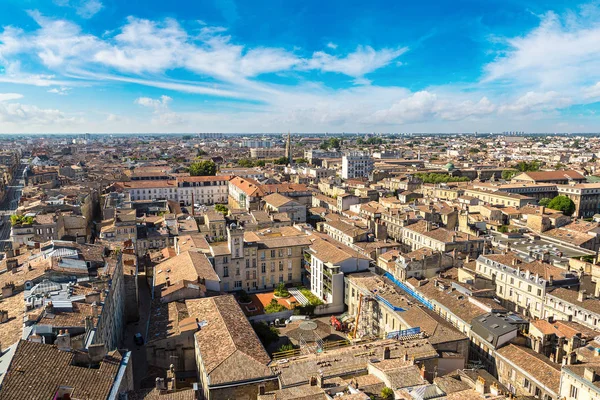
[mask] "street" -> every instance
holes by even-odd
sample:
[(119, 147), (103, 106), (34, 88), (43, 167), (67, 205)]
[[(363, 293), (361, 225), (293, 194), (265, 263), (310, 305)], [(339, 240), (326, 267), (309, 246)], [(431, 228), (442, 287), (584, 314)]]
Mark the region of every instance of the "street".
[(134, 335), (139, 332), (144, 336), (144, 344), (147, 340), (147, 327), (151, 303), (151, 299), (149, 287), (146, 281), (146, 277), (143, 273), (138, 275), (139, 293), (139, 312), (140, 316), (139, 321), (133, 322), (126, 325), (124, 341), (124, 347), (130, 350), (132, 355), (133, 367), (134, 385), (135, 389), (140, 389), (143, 378), (147, 376), (146, 349), (146, 345), (139, 346), (134, 343)]
[(11, 247), (10, 236), (11, 226), (10, 221), (10, 217), (18, 207), (24, 185), (23, 174), (26, 164), (20, 164), (14, 175), (11, 183), (7, 188), (6, 196), (0, 204), (0, 216), (1, 220), (0, 233), (0, 251), (5, 251)]

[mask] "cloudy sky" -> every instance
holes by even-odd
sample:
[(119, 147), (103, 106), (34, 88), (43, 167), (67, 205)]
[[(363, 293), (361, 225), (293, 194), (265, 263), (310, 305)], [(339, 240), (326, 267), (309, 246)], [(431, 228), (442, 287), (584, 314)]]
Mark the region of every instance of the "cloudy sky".
[(0, 133), (43, 132), (302, 132), (492, 132), (513, 131), (544, 132), (600, 132), (600, 30), (600, 3), (575, 3), (571, 1), (470, 0), (426, 1), (289, 1), (196, 0), (192, 1), (114, 0), (0, 0)]

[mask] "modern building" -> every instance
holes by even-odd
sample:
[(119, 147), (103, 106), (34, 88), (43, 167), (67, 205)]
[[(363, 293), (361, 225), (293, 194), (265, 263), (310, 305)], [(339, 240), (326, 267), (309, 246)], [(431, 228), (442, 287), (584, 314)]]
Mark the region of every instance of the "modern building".
[(342, 158), (342, 179), (368, 178), (374, 167), (374, 162), (372, 158), (369, 154), (361, 152), (349, 152), (351, 153), (344, 154)]

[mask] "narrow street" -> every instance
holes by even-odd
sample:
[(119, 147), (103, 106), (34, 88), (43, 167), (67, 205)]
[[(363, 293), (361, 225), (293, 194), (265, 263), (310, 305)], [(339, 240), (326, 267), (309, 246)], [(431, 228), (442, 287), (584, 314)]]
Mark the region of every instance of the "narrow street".
[(23, 174), (26, 164), (20, 164), (15, 173), (12, 182), (8, 187), (6, 196), (0, 205), (0, 218), (1, 223), (0, 228), (0, 251), (5, 251), (11, 247), (10, 236), (11, 227), (10, 222), (10, 216), (18, 207), (24, 185)]
[(150, 289), (146, 281), (146, 277), (143, 273), (138, 276), (139, 292), (139, 309), (140, 317), (138, 321), (127, 324), (125, 332), (124, 343), (124, 347), (131, 351), (132, 355), (133, 364), (134, 385), (135, 389), (139, 389), (143, 378), (147, 376), (146, 349), (146, 345), (140, 346), (136, 345), (134, 341), (134, 335), (139, 332), (143, 335), (145, 343), (147, 339), (146, 335), (151, 303)]

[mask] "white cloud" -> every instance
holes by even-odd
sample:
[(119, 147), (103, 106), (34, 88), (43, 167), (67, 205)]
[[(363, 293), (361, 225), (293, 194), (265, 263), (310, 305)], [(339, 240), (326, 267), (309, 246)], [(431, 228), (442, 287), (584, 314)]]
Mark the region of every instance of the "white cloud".
[(68, 95), (70, 89), (71, 88), (62, 86), (63, 87), (49, 89), (47, 92), (49, 93), (61, 95)]
[(134, 103), (142, 106), (152, 108), (156, 110), (159, 110), (168, 108), (168, 104), (172, 101), (171, 97), (164, 95), (157, 99), (146, 97), (140, 97), (135, 100)]
[(542, 93), (534, 92), (530, 91), (513, 102), (502, 106), (499, 110), (500, 113), (509, 113), (524, 114), (542, 111), (549, 111), (566, 107), (572, 104), (572, 99), (565, 97), (554, 91), (550, 91)]
[(62, 7), (67, 7), (75, 9), (76, 14), (85, 19), (91, 18), (104, 8), (103, 3), (99, 0), (54, 0), (55, 4)]
[(7, 101), (19, 99), (23, 97), (23, 95), (16, 93), (0, 93), (0, 102), (5, 101)]
[(484, 82), (501, 81), (532, 85), (537, 85), (542, 88), (567, 89), (593, 78), (600, 78), (600, 18), (595, 7), (596, 12), (591, 12), (592, 8), (586, 6), (579, 12), (569, 12), (562, 16), (550, 11), (543, 15), (539, 26), (525, 35), (509, 38), (501, 39), (501, 43), (506, 45), (507, 49), (501, 53), (495, 61), (485, 66)]
[(600, 82), (597, 82), (597, 83), (591, 86), (583, 88), (583, 92), (584, 98), (589, 99), (597, 98), (600, 97)]
[(338, 45), (332, 42), (328, 42), (326, 46), (331, 49), (337, 49)]
[(315, 52), (310, 60), (308, 60), (306, 67), (309, 69), (318, 69), (327, 72), (335, 72), (344, 74), (348, 76), (359, 78), (385, 66), (396, 59), (409, 49), (405, 47), (394, 49), (385, 48), (378, 51), (369, 46), (358, 46), (355, 52), (349, 54), (344, 57), (337, 57), (324, 52)]
[[(59, 110), (55, 109), (43, 109), (36, 106), (17, 103), (0, 102), (0, 122), (8, 124), (4, 129), (10, 129), (10, 125), (14, 124), (23, 125), (27, 128), (33, 127), (43, 127), (49, 125), (57, 125), (62, 127), (73, 124), (85, 122), (82, 119), (68, 116)], [(23, 129), (22, 125), (20, 129)]]

